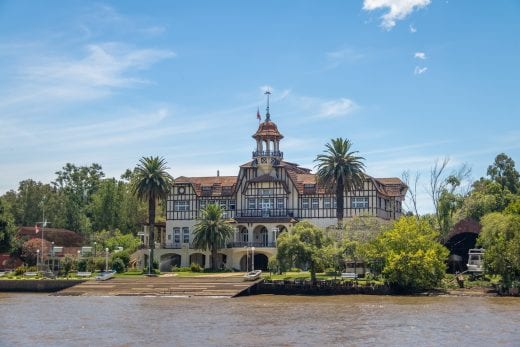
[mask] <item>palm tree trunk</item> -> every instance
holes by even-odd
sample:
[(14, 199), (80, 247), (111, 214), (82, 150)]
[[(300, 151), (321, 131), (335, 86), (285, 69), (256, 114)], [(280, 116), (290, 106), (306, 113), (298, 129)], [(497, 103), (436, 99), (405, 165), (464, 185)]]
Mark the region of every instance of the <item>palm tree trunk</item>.
[(344, 184), (343, 180), (338, 180), (336, 187), (336, 212), (338, 227), (340, 229), (342, 229), (343, 225), (344, 207)]
[(150, 258), (149, 262), (150, 266), (149, 272), (152, 273), (154, 260), (155, 237), (155, 198), (150, 196), (149, 203), (149, 240)]
[(218, 252), (216, 246), (217, 245), (212, 245), (211, 254), (211, 263), (212, 261), (211, 267), (213, 271), (216, 271), (217, 269), (217, 260)]

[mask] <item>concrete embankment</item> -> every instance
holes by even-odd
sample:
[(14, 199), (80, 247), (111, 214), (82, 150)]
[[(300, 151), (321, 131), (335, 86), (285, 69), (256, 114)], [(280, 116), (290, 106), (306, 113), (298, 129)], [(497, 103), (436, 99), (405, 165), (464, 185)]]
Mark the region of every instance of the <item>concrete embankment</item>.
[(54, 292), (59, 291), (82, 283), (86, 280), (53, 280), (51, 279), (47, 280), (26, 279), (22, 280), (0, 280), (0, 292)]
[(309, 283), (295, 283), (292, 281), (284, 281), (272, 282), (266, 281), (257, 284), (249, 290), (251, 294), (271, 294), (294, 295), (335, 295), (358, 294), (363, 294), (384, 295), (391, 294), (391, 291), (389, 287), (382, 285), (359, 285), (349, 282), (336, 284), (324, 283), (317, 283), (316, 285), (312, 285)]
[(244, 282), (242, 276), (226, 277), (194, 277), (186, 278), (173, 276), (171, 277), (125, 277), (115, 278), (105, 281), (100, 281), (90, 280), (70, 288), (58, 292), (53, 295), (62, 296), (73, 296), (77, 295), (88, 296), (205, 296), (234, 297), (247, 290), (257, 282)]

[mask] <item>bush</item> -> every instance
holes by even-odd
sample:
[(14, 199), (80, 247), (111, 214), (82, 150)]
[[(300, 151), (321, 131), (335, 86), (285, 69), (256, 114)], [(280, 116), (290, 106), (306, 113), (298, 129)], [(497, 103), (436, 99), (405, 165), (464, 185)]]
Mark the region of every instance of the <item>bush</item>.
[(87, 271), (87, 259), (83, 258), (78, 261), (77, 268), (78, 268), (77, 270), (82, 272)]
[(130, 254), (126, 251), (122, 251), (120, 252), (114, 253), (111, 258), (113, 262), (114, 261), (117, 259), (121, 259), (125, 267), (129, 267), (128, 266), (130, 262)]
[(113, 260), (112, 265), (112, 269), (116, 271), (117, 273), (121, 273), (125, 272), (125, 265), (122, 259), (121, 258), (117, 258)]
[(14, 272), (16, 276), (20, 276), (24, 274), (26, 271), (27, 273), (27, 268), (24, 266), (20, 266), (16, 268)]
[(190, 266), (191, 271), (194, 272), (201, 272), (202, 270), (201, 266), (200, 265), (196, 263), (192, 263)]
[(301, 272), (302, 270), (302, 269), (295, 267), (291, 268), (290, 267), (289, 272)]

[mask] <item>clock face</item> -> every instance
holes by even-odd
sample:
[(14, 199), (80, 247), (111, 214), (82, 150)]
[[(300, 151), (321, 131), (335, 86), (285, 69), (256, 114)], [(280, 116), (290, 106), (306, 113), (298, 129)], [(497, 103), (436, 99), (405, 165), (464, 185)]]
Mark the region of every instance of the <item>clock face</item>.
[(261, 163), (264, 164), (268, 163), (267, 162), (267, 158), (266, 157), (262, 157), (261, 159)]
[(185, 188), (183, 187), (178, 187), (177, 192), (178, 190), (178, 194), (185, 194)]
[(275, 158), (271, 158), (271, 164), (273, 165), (277, 165), (278, 164), (278, 160)]

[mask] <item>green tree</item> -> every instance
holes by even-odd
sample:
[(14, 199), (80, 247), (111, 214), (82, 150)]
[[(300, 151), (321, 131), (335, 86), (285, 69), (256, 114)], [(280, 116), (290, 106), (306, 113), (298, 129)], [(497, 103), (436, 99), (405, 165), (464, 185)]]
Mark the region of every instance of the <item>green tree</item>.
[(502, 189), (507, 189), (514, 194), (518, 193), (520, 185), (520, 175), (515, 168), (515, 163), (512, 158), (511, 158), (504, 153), (501, 153), (496, 156), (494, 163), (488, 167), (487, 171), (487, 175), (493, 180), (501, 185)]
[(16, 229), (13, 222), (13, 218), (9, 211), (7, 203), (4, 199), (0, 198), (0, 253), (5, 252), (10, 252), (14, 246), (15, 241)]
[(56, 172), (57, 178), (52, 183), (64, 196), (64, 207), (65, 227), (71, 230), (80, 232), (84, 235), (88, 235), (91, 231), (91, 222), (87, 207), (90, 203), (93, 195), (99, 188), (100, 181), (104, 176), (102, 168), (99, 164), (94, 163), (89, 166), (83, 166), (79, 167), (68, 162), (61, 170)]
[(233, 229), (227, 220), (223, 218), (223, 210), (218, 204), (209, 204), (207, 207), (201, 210), (201, 215), (194, 227), (194, 237), (193, 242), (196, 247), (203, 250), (210, 250), (211, 254), (211, 266), (213, 270), (217, 270), (217, 262), (218, 250), (223, 247), (227, 239), (233, 235)]
[(323, 230), (306, 221), (303, 221), (296, 224), (290, 232), (281, 233), (277, 241), (277, 259), (284, 269), (286, 269), (296, 264), (307, 265), (310, 271), (312, 284), (316, 284), (316, 274), (318, 270), (323, 268), (330, 260), (328, 256), (334, 252), (323, 252), (324, 248), (331, 245), (331, 240), (325, 237)]
[(132, 190), (137, 197), (142, 200), (148, 202), (149, 243), (150, 253), (151, 259), (154, 260), (155, 224), (156, 206), (157, 200), (165, 200), (173, 184), (173, 178), (166, 170), (170, 169), (166, 165), (164, 158), (150, 156), (141, 158), (135, 169), (132, 184)]
[(402, 217), (396, 221), (391, 229), (384, 232), (371, 244), (367, 251), (368, 258), (374, 263), (381, 262), (382, 272), (383, 277), (388, 284), (397, 290), (410, 291), (416, 291), (434, 288), (439, 285), (445, 274), (445, 260), (450, 252), (437, 241), (439, 234), (425, 221), (410, 217)]
[(362, 188), (365, 180), (363, 157), (357, 156), (358, 151), (351, 151), (352, 143), (347, 139), (337, 138), (326, 144), (326, 148), (323, 154), (318, 155), (315, 160), (317, 169), (317, 178), (319, 183), (335, 192), (336, 198), (336, 215), (339, 228), (342, 228), (344, 213), (344, 192)]
[(485, 248), (484, 261), (484, 265), (487, 271), (494, 274), (498, 274), (502, 276), (502, 284), (509, 289), (514, 281), (520, 281), (520, 216), (515, 214), (509, 214), (494, 212), (485, 215), (481, 220), (482, 229), (477, 242)]

